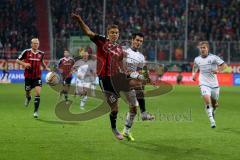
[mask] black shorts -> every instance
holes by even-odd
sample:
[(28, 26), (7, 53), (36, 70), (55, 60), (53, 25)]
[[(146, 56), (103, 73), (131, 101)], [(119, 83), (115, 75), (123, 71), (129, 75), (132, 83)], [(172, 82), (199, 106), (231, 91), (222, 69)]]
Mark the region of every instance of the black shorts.
[(106, 94), (112, 94), (114, 97), (119, 98), (119, 92), (117, 92), (114, 88), (112, 84), (111, 77), (107, 76), (103, 76), (105, 77), (99, 77), (99, 84), (101, 88), (102, 91)]
[(126, 92), (130, 91), (130, 87), (129, 82), (131, 79), (128, 75), (122, 73), (118, 73), (120, 74), (117, 74), (113, 76), (112, 77), (112, 84), (115, 90), (117, 90), (119, 92), (121, 91)]
[(104, 92), (114, 94), (118, 99), (120, 96), (119, 92), (122, 91), (126, 92), (130, 91), (129, 81), (130, 79), (124, 74), (120, 74), (122, 73), (118, 74), (114, 76), (110, 77), (110, 76), (99, 77), (99, 83), (101, 88)]
[(31, 79), (33, 78), (25, 78), (25, 91), (29, 91), (37, 86), (42, 87), (42, 80), (39, 78)]
[(64, 85), (70, 85), (72, 80), (72, 77), (67, 77), (69, 78), (66, 78), (63, 82)]

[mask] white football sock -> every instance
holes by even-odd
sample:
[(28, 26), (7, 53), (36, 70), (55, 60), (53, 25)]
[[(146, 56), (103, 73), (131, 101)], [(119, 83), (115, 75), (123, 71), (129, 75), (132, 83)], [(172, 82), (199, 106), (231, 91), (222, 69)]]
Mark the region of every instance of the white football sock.
[(206, 108), (206, 112), (208, 116), (211, 123), (216, 121), (214, 120), (213, 115), (213, 109), (212, 105), (209, 104), (208, 106), (207, 104), (205, 110)]
[(125, 127), (124, 128), (124, 132), (127, 134), (129, 134), (130, 129), (132, 126), (134, 119), (136, 115), (136, 113), (128, 112), (126, 118)]
[(85, 104), (88, 98), (86, 94), (85, 97), (84, 95), (82, 99), (81, 100), (80, 105), (82, 108)]

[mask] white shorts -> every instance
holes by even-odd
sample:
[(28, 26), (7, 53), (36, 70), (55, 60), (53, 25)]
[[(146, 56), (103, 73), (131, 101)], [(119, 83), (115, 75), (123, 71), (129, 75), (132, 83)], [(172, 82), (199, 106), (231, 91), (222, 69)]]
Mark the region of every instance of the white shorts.
[(91, 83), (89, 82), (76, 82), (76, 94), (81, 95), (79, 94), (83, 94), (83, 93), (91, 88)]
[(202, 85), (200, 86), (201, 94), (202, 96), (207, 95), (211, 96), (213, 99), (218, 100), (219, 99), (219, 95), (220, 89), (219, 87), (212, 88), (207, 86)]

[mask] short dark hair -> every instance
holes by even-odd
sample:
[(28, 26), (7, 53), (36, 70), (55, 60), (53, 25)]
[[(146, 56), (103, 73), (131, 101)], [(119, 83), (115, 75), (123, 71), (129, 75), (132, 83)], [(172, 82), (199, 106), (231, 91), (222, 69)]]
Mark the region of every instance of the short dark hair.
[(144, 37), (143, 33), (137, 32), (139, 33), (133, 33), (132, 35), (132, 39), (135, 39), (137, 35), (138, 36), (144, 38)]
[(111, 29), (119, 29), (118, 25), (114, 24), (109, 25), (107, 27), (107, 31), (109, 31)]

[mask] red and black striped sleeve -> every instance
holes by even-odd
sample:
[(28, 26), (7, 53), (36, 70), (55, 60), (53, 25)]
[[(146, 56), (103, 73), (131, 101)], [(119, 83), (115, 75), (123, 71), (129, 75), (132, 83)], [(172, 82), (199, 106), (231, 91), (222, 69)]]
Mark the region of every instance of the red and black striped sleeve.
[(101, 44), (106, 42), (106, 40), (107, 40), (105, 36), (99, 35), (97, 34), (93, 37), (89, 39), (97, 45), (97, 46), (101, 45)]
[(28, 50), (24, 50), (18, 57), (17, 59), (19, 60), (23, 60), (26, 59), (27, 51)]

